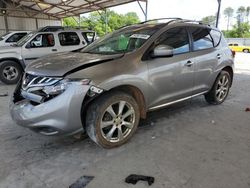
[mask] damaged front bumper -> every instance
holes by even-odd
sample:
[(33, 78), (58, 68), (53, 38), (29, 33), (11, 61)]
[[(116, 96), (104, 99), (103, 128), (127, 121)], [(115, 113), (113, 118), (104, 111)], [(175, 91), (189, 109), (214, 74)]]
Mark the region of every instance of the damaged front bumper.
[(78, 82), (70, 83), (65, 91), (51, 99), (40, 103), (35, 103), (29, 98), (22, 93), (21, 82), (17, 87), (14, 93), (13, 98), (10, 104), (10, 110), (12, 119), (19, 125), (26, 127), (32, 130), (40, 133), (44, 135), (71, 135), (83, 131), (82, 121), (81, 116), (81, 110), (84, 99), (89, 91), (91, 87), (90, 85), (84, 85)]

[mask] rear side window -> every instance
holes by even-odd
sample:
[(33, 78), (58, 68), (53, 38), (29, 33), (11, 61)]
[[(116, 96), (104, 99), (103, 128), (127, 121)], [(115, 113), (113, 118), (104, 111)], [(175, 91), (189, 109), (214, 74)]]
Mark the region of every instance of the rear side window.
[(9, 43), (13, 42), (17, 42), (27, 34), (28, 33), (16, 33), (14, 34), (7, 39), (6, 42)]
[(63, 33), (59, 33), (58, 35), (61, 46), (69, 46), (78, 45), (80, 44), (80, 40), (77, 34), (78, 33), (72, 32), (61, 32)]
[(189, 40), (188, 35), (186, 29), (181, 27), (177, 27), (177, 28), (170, 29), (166, 31), (166, 32), (161, 35), (157, 43), (159, 45), (166, 45), (173, 48), (174, 55), (184, 53), (189, 52)]
[(221, 40), (221, 38), (222, 36), (220, 32), (212, 29), (210, 31), (210, 35), (211, 35), (213, 39), (214, 47), (218, 46)]
[(94, 40), (95, 34), (92, 32), (82, 32), (82, 35), (85, 40), (88, 44), (93, 42)]
[(189, 29), (191, 30), (190, 31), (193, 39), (193, 49), (194, 51), (206, 49), (212, 48), (214, 47), (213, 42), (213, 40), (208, 29), (207, 28), (193, 27)]

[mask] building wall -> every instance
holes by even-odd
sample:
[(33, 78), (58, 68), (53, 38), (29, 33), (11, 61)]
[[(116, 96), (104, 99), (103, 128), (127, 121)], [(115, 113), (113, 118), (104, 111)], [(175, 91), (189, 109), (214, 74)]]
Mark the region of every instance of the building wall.
[[(62, 21), (58, 20), (38, 19), (37, 20), (37, 24), (35, 18), (25, 18), (11, 17), (7, 17), (8, 27), (9, 31), (21, 30), (25, 30), (30, 31), (37, 30), (37, 28), (47, 26), (60, 26)], [(4, 18), (3, 16), (0, 16), (0, 35), (6, 33)]]
[(250, 38), (226, 38), (226, 41), (229, 43), (236, 43), (240, 45), (243, 45), (250, 46)]

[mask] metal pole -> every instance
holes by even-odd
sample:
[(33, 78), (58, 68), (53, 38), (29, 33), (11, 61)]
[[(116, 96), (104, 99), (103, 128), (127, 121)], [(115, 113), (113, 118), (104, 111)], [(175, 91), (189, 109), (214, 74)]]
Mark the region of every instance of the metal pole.
[(146, 0), (146, 4), (145, 17), (145, 21), (149, 20), (148, 19), (148, 0)]
[(107, 13), (107, 9), (105, 9), (105, 34), (107, 34), (107, 28), (108, 20)]
[(9, 32), (8, 21), (7, 16), (8, 15), (4, 14), (4, 20), (6, 33)]
[(216, 27), (218, 27), (219, 21), (220, 12), (221, 6), (221, 0), (217, 0), (218, 2), (218, 8), (216, 20)]

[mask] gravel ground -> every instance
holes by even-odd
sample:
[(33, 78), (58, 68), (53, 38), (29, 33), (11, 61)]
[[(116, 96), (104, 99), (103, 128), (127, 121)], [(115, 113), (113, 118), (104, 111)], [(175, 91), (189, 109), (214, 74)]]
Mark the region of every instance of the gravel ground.
[[(124, 178), (133, 173), (155, 176), (155, 183), (150, 187), (161, 188), (250, 188), (250, 112), (245, 112), (246, 107), (250, 107), (250, 54), (238, 54), (236, 56), (236, 72), (233, 86), (227, 100), (222, 105), (216, 106), (207, 105), (202, 96), (149, 114), (147, 120), (143, 122), (135, 135), (130, 142), (123, 146), (115, 149), (107, 150), (100, 148), (88, 139), (79, 140), (72, 138), (48, 137), (39, 135), (16, 125), (10, 118), (8, 108), (9, 97), (0, 97), (0, 188), (59, 188), (68, 187), (82, 176), (94, 176), (94, 179), (85, 187), (90, 188), (129, 188), (135, 187), (140, 188), (149, 186), (144, 182), (140, 182), (134, 185), (124, 183)], [(0, 94), (13, 91), (14, 86), (6, 86), (0, 83)]]

